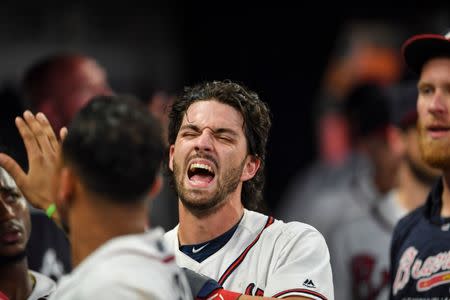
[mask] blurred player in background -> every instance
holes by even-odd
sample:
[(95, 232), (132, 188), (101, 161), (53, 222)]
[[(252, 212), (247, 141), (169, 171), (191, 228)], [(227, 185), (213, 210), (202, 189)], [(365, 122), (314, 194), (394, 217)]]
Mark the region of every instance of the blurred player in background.
[[(46, 115), (54, 129), (58, 132), (61, 127), (68, 125), (78, 110), (97, 94), (108, 95), (112, 93), (108, 83), (106, 73), (102, 66), (92, 58), (79, 53), (57, 53), (38, 59), (25, 70), (22, 81), (21, 92), (25, 102), (33, 111), (42, 112)], [(30, 268), (36, 270), (57, 280), (71, 270), (71, 261), (69, 244), (63, 232), (41, 211), (30, 207), (33, 230), (28, 247), (28, 256)]]

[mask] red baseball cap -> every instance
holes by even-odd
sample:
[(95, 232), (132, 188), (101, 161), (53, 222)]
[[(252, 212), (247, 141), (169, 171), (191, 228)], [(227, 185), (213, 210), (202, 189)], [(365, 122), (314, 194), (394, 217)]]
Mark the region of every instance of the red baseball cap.
[(439, 57), (450, 57), (450, 31), (444, 35), (436, 34), (421, 34), (413, 36), (404, 43), (402, 47), (402, 51), (403, 57), (408, 67), (417, 74), (420, 74), (421, 70), (423, 66), (429, 59)]

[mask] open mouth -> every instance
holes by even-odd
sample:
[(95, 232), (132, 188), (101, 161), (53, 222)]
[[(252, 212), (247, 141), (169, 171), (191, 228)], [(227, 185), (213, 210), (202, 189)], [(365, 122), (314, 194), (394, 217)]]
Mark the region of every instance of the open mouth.
[(195, 162), (190, 164), (188, 171), (188, 177), (191, 182), (195, 185), (200, 186), (205, 186), (209, 184), (214, 179), (215, 175), (215, 173), (212, 167), (208, 164), (204, 163)]
[(433, 131), (448, 131), (449, 129), (448, 127), (440, 126), (432, 126), (428, 128), (428, 130)]

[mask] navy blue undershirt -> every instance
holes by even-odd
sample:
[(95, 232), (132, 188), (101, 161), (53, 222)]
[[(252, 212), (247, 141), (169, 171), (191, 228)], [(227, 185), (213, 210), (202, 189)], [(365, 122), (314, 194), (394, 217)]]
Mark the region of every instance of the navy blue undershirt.
[(240, 221), (226, 232), (218, 237), (212, 240), (198, 244), (190, 245), (184, 245), (179, 247), (180, 252), (181, 251), (193, 259), (200, 263), (213, 254), (222, 248), (231, 238), (237, 229)]

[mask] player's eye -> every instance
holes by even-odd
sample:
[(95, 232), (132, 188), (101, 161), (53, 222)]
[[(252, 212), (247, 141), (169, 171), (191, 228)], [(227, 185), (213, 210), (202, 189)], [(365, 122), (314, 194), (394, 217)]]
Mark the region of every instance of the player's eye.
[(432, 94), (433, 90), (433, 88), (431, 86), (427, 85), (423, 86), (422, 85), (419, 89), (419, 93), (424, 96)]
[(6, 189), (1, 189), (0, 192), (0, 198), (7, 203), (10, 204), (16, 203), (21, 197), (21, 195), (17, 192), (12, 190)]
[(225, 135), (218, 135), (217, 138), (222, 141), (230, 143), (234, 140), (229, 136)]
[(193, 131), (186, 131), (181, 134), (183, 138), (184, 137), (194, 137), (198, 135), (199, 134)]

